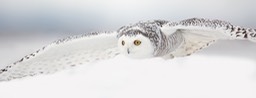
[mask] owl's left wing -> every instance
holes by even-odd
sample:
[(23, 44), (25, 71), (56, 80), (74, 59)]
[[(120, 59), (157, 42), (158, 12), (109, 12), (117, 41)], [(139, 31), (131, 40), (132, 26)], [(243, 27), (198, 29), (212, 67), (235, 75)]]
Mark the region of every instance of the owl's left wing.
[(214, 20), (198, 18), (193, 18), (189, 19), (183, 20), (179, 22), (168, 22), (162, 26), (162, 30), (164, 34), (168, 35), (172, 35), (174, 33), (182, 33), (185, 39), (184, 44), (177, 49), (173, 53), (174, 56), (185, 56), (189, 55), (209, 46), (210, 45), (220, 39), (236, 39), (249, 40), (255, 42), (256, 42), (256, 29), (246, 28), (232, 25), (231, 23), (219, 20)]
[(28, 55), (16, 62), (7, 66), (2, 66), (2, 68), (0, 68), (0, 81), (5, 81), (28, 76), (32, 76), (40, 74), (47, 74), (54, 73), (60, 70), (71, 67), (79, 65), (90, 62), (107, 59), (114, 57), (119, 54), (119, 50), (117, 48), (117, 32), (93, 32), (77, 36), (73, 36), (63, 39), (58, 40), (47, 46), (42, 48), (39, 50), (33, 53)]

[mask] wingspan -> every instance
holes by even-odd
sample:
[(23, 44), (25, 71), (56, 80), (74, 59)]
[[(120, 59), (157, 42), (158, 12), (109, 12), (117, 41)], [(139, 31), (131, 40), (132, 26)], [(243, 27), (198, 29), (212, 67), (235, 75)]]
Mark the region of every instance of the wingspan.
[(107, 59), (114, 57), (119, 54), (119, 50), (117, 48), (117, 32), (94, 32), (90, 33), (87, 33), (83, 35), (76, 36), (72, 36), (67, 38), (58, 40), (47, 46), (42, 48), (34, 53), (28, 55), (16, 62), (0, 69), (0, 81), (5, 81), (28, 76), (32, 76), (40, 74), (47, 74), (54, 73), (58, 71), (66, 68), (75, 66), (90, 62)]

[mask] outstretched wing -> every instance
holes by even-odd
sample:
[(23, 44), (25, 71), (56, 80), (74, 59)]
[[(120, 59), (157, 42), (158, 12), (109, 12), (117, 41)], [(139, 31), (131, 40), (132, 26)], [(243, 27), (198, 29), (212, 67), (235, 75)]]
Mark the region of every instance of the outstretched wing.
[(117, 48), (117, 32), (93, 32), (91, 33), (87, 33), (83, 35), (76, 36), (72, 36), (67, 38), (58, 40), (47, 46), (39, 50), (34, 53), (28, 55), (16, 62), (10, 65), (4, 67), (0, 69), (0, 81), (12, 80), (13, 79), (20, 78), (28, 76), (32, 76), (40, 74), (48, 74), (53, 73), (66, 68), (83, 64), (88, 62), (92, 62), (100, 60), (108, 59), (114, 57), (119, 54), (119, 50)]
[(163, 25), (162, 30), (166, 35), (170, 35), (174, 33), (182, 33), (184, 36), (185, 40), (183, 45), (175, 51), (173, 53), (174, 56), (185, 56), (189, 55), (209, 46), (211, 44), (215, 42), (220, 39), (236, 39), (249, 40), (255, 42), (256, 42), (256, 29), (246, 28), (232, 25), (231, 23), (219, 20), (211, 20), (207, 19), (191, 18), (192, 19), (183, 20), (179, 22), (170, 22)]

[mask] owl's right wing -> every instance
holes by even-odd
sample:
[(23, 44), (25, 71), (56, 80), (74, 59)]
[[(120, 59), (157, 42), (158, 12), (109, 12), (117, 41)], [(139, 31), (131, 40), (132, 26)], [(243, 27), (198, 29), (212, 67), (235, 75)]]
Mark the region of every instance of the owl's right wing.
[(87, 33), (83, 35), (76, 36), (72, 36), (67, 38), (58, 40), (47, 46), (42, 48), (35, 52), (26, 56), (18, 61), (14, 63), (7, 66), (2, 66), (2, 68), (0, 68), (0, 81), (5, 81), (28, 76), (32, 76), (40, 74), (48, 74), (53, 73), (66, 68), (75, 66), (90, 62), (91, 62), (108, 59), (114, 57), (120, 53), (117, 47), (118, 38), (117, 37), (117, 32), (93, 32), (91, 33)]

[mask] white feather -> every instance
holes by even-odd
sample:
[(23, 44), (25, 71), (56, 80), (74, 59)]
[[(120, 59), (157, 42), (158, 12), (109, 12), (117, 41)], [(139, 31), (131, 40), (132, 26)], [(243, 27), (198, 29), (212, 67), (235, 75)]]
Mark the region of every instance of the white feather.
[(95, 35), (95, 34), (72, 38), (73, 37), (66, 39), (57, 41), (36, 52), (37, 53), (33, 53), (34, 55), (27, 56), (21, 60), (15, 63), (8, 66), (5, 66), (0, 74), (0, 81), (11, 80), (11, 79), (20, 78), (27, 76), (31, 76), (39, 74), (47, 74), (56, 72), (59, 70), (65, 69), (65, 68), (83, 64), (85, 63), (97, 61), (111, 58), (119, 54), (117, 43), (118, 39), (116, 38), (117, 34), (116, 32), (113, 32), (109, 33), (100, 33)]

